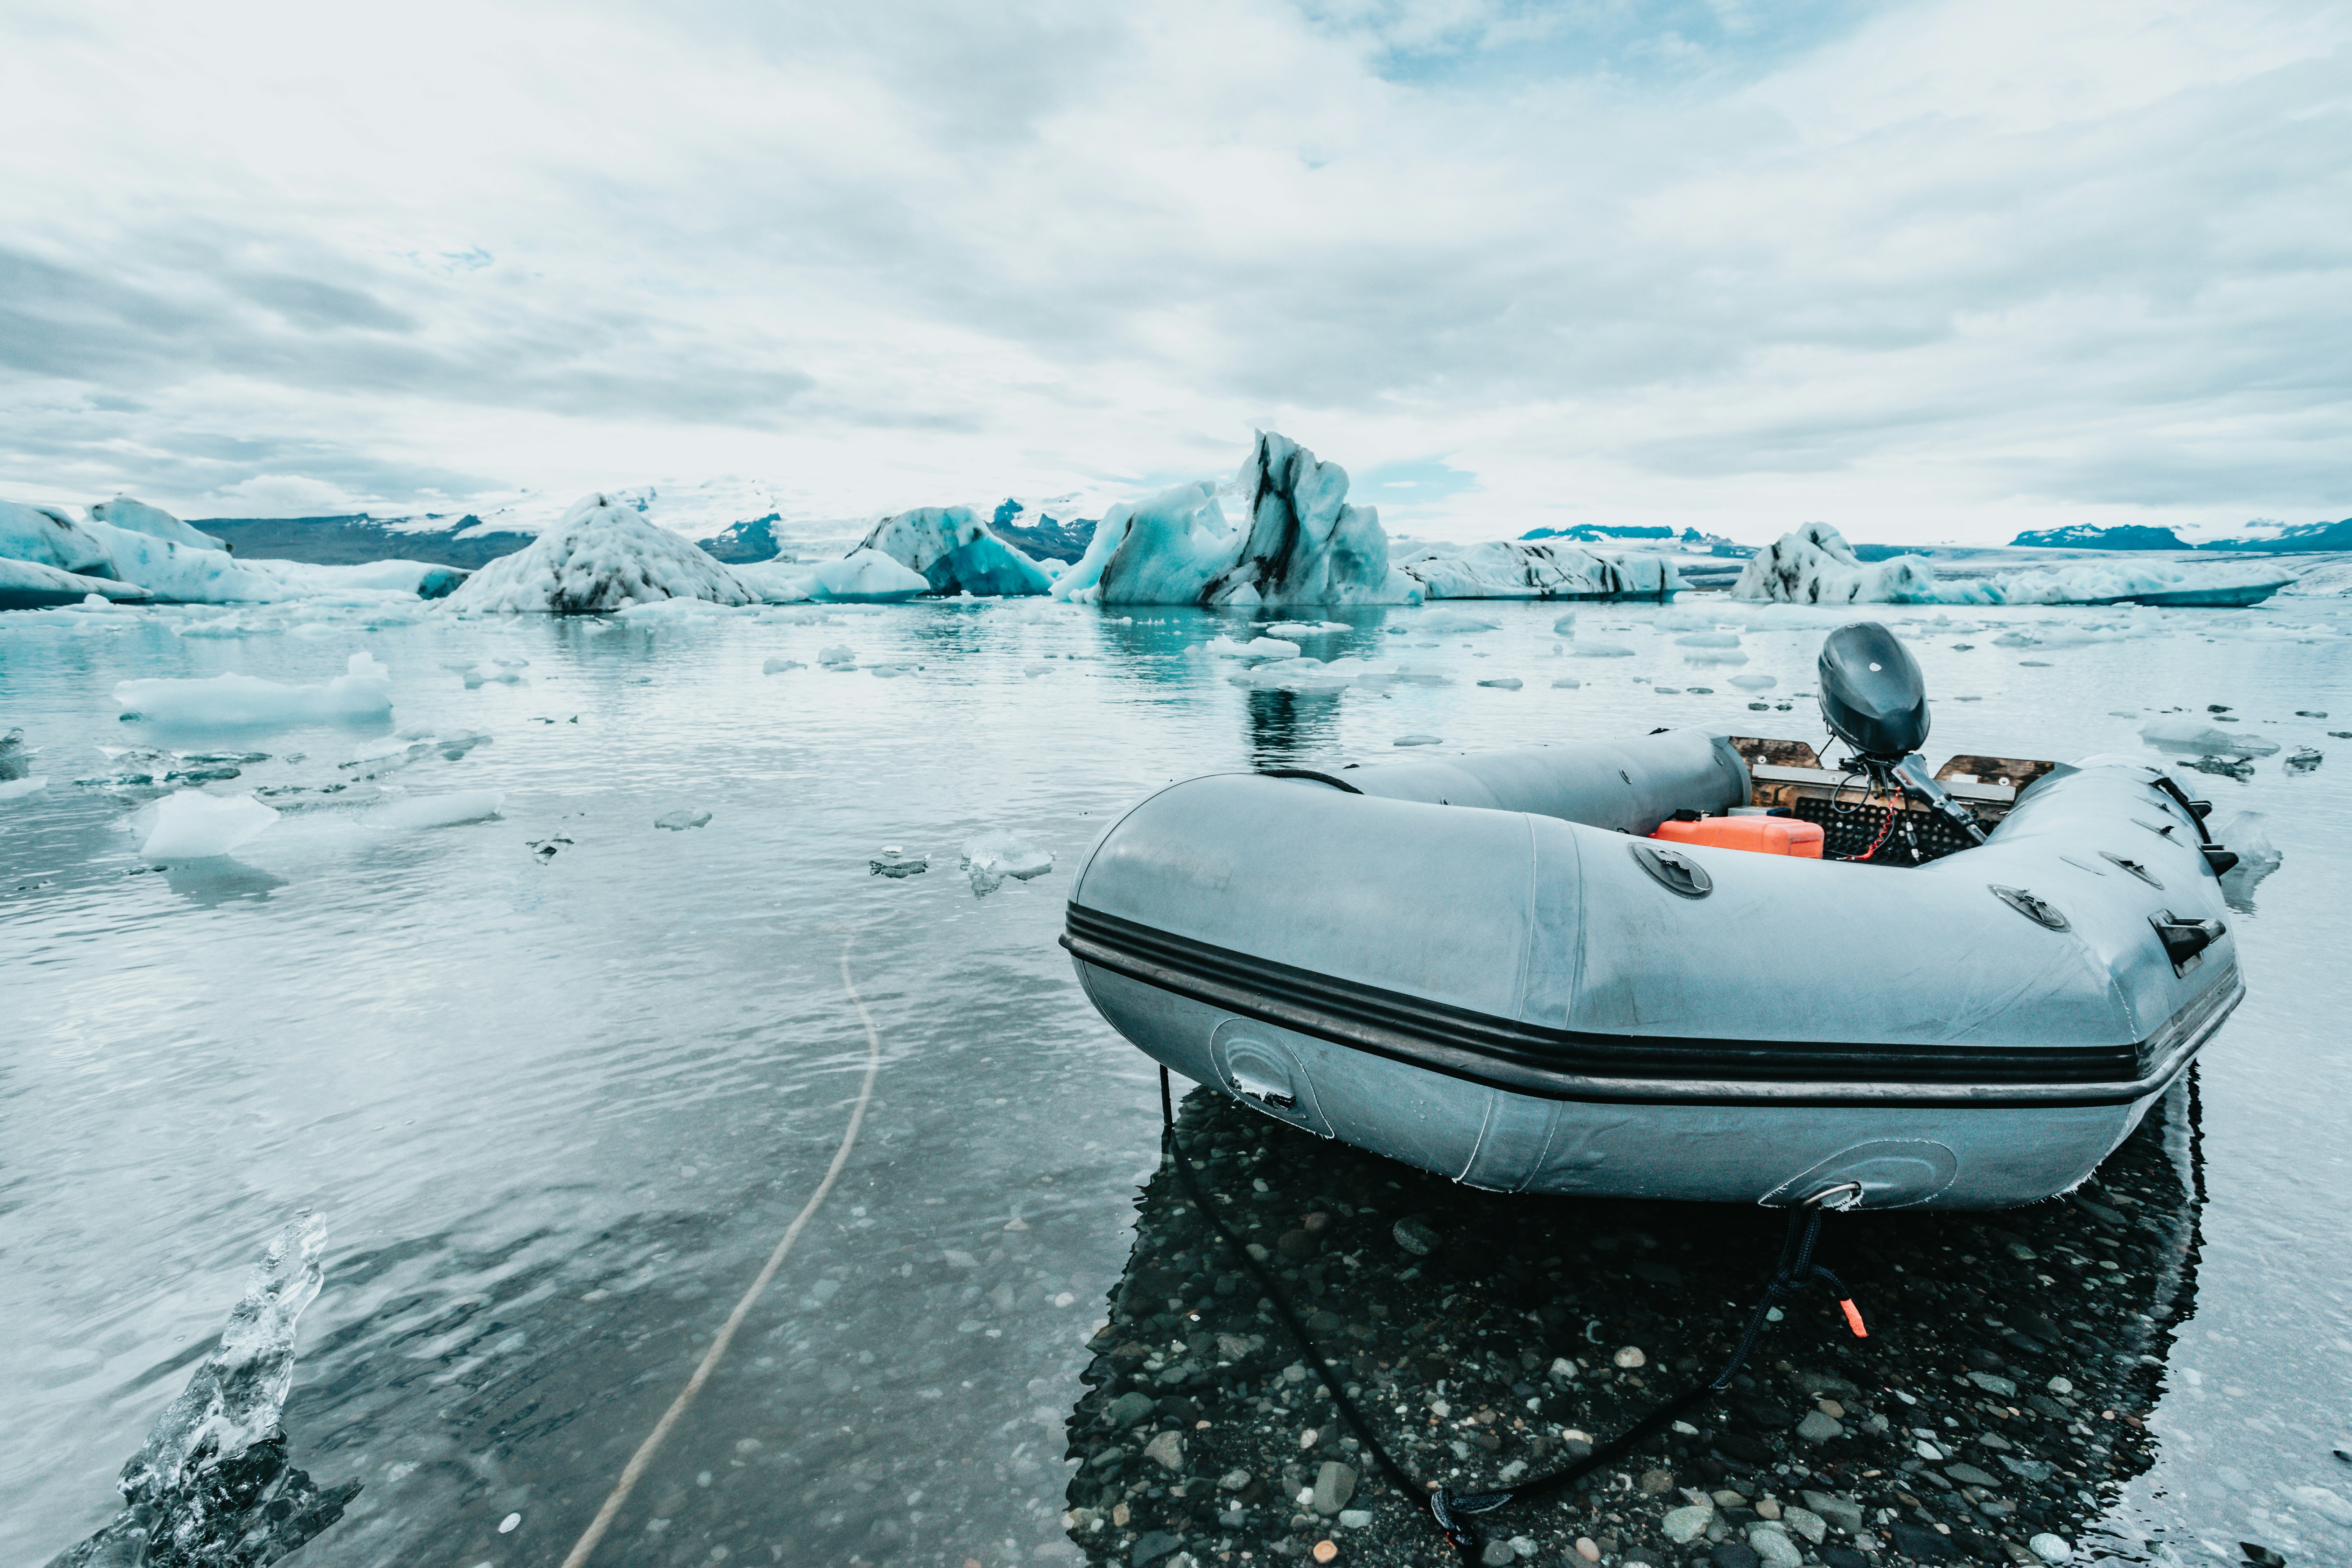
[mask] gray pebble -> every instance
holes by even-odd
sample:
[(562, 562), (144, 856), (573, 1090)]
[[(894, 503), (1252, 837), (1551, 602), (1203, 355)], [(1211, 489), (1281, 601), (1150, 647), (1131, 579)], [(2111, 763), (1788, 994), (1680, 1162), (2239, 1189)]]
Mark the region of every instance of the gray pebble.
[(1442, 1246), (1442, 1237), (1422, 1215), (1408, 1215), (1396, 1222), (1392, 1234), (1399, 1246), (1414, 1257), (1428, 1257)]

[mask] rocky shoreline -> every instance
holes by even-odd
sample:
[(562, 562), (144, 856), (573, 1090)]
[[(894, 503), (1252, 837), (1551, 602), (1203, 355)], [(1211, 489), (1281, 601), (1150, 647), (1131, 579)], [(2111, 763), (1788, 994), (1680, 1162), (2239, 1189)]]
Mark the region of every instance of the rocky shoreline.
[[(1800, 1300), (1768, 1331), (1731, 1390), (1571, 1489), (1479, 1519), (1485, 1564), (1878, 1568), (1906, 1563), (2063, 1562), (2126, 1544), (2095, 1537), (2108, 1499), (2151, 1459), (2140, 1417), (2153, 1402), (2170, 1330), (2192, 1302), (2197, 1241), (2188, 1088), (2181, 1087), (2077, 1194), (2003, 1214), (1866, 1213), (1830, 1220), (1821, 1255), (1854, 1292), (1872, 1332), (1857, 1340), (1820, 1291)], [(1769, 1274), (1783, 1229), (1777, 1215), (1714, 1206), (1483, 1194), (1300, 1132), (1204, 1090), (1185, 1099), (1177, 1134), (1199, 1189), (1272, 1268), (1342, 1385), (1416, 1482), (1473, 1491), (1511, 1488), (1589, 1451), (1721, 1365)], [(1165, 1162), (1140, 1198), (1136, 1244), (1069, 1422), (1068, 1535), (1089, 1562), (1139, 1568), (1294, 1562), (1420, 1565), (1454, 1559), (1425, 1512), (1385, 1480), (1246, 1268), (1202, 1219)]]

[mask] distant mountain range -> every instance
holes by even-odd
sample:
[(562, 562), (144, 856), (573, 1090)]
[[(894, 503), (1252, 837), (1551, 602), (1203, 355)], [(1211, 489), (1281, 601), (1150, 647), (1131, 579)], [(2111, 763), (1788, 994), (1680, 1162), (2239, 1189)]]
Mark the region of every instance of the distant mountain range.
[(2291, 526), (2276, 525), (2261, 534), (2189, 543), (2170, 528), (2129, 525), (2104, 528), (2088, 525), (2021, 532), (2011, 541), (2012, 546), (2117, 551), (2168, 550), (2273, 553), (2303, 553), (2352, 551), (2352, 520)]

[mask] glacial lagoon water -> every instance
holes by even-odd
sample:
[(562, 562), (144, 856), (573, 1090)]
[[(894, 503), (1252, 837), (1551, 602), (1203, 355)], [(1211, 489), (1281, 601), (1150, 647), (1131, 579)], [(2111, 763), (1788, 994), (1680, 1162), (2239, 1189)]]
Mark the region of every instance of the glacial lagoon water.
[[(509, 1567), (560, 1563), (824, 1172), (866, 1064), (844, 965), (877, 1024), (885, 1058), (864, 1131), (835, 1191), (592, 1560), (608, 1563), (1129, 1562), (1117, 1529), (1071, 1531), (1070, 1432), (1160, 1185), (1157, 1081), (1086, 1005), (1055, 940), (1069, 869), (1109, 816), (1163, 782), (1210, 769), (1328, 765), (1693, 725), (1820, 740), (1810, 669), (1828, 614), (1683, 604), (1580, 607), (1496, 605), (1345, 612), (1307, 651), (1412, 659), (1446, 679), (1323, 695), (1238, 689), (1207, 644), (1276, 616), (995, 603), (587, 622), (512, 617), (187, 638), (207, 610), (0, 616), (0, 730), (22, 726), (47, 789), (0, 802), (0, 1563), (41, 1563), (109, 1521), (115, 1475), (206, 1352), (269, 1237), (307, 1210), (327, 1227), (324, 1289), (305, 1314), (285, 1426), (295, 1464), (362, 1490), (298, 1562)], [(2183, 1184), (2165, 1220), (2189, 1239), (2161, 1297), (2122, 1303), (2146, 1394), (2142, 1458), (2084, 1481), (2057, 1525), (2084, 1549), (2137, 1561), (2233, 1561), (2243, 1539), (2311, 1563), (2351, 1558), (2352, 1228), (2346, 1211), (2352, 788), (2352, 605), (2289, 599), (2252, 611), (1881, 612), (1917, 649), (1937, 706), (1931, 754), (2143, 752), (2141, 724), (2176, 707), (2280, 743), (2245, 779), (2192, 776), (2225, 818), (2260, 811), (2284, 865), (2237, 897), (2248, 996), (2161, 1129)], [(394, 715), (376, 725), (167, 733), (116, 720), (115, 681), (231, 670), (316, 682), (365, 648), (393, 671)], [(117, 783), (124, 746), (257, 759), (205, 788), (257, 792), (284, 815), (230, 857), (149, 867), (125, 823), (160, 788)], [(1685, 1319), (1721, 1326), (1753, 1298), (1756, 1215), (1691, 1215), (1648, 1352), (1664, 1364)], [(958, 848), (999, 829), (1056, 856), (1049, 874), (976, 897)], [(461, 790), (504, 791), (498, 817), (425, 830), (386, 826), (385, 804)], [(1348, 1278), (1357, 1298), (1411, 1297), (1407, 1256), (1372, 1233)], [(1881, 953), (1823, 921), (1822, 984), (1865, 984)], [(1972, 1268), (1921, 1241), (1891, 1310), (1933, 1314), (1937, 1268)], [(1345, 1561), (1434, 1561), (1433, 1538), (1340, 1533)], [(1192, 1529), (1199, 1563), (1291, 1536), (1276, 1507), (1265, 1529)], [(2100, 1284), (2064, 1271), (2029, 1309), (2063, 1322)], [(1802, 1363), (1824, 1328), (1808, 1312), (1779, 1327), (1766, 1352)], [(1740, 634), (1735, 667), (1675, 639), (1719, 624)], [(1515, 1200), (1464, 1194), (1465, 1226), (1508, 1226)], [(872, 875), (886, 846), (932, 858), (924, 875)], [(1552, 1199), (1541, 1225), (1572, 1236), (1586, 1216)], [(2079, 1222), (2064, 1205), (2036, 1211), (2037, 1238)], [(1760, 713), (1729, 675), (1774, 676)], [(1838, 1258), (1868, 1307), (1873, 1268)], [(1466, 610), (1496, 630), (1427, 630)]]

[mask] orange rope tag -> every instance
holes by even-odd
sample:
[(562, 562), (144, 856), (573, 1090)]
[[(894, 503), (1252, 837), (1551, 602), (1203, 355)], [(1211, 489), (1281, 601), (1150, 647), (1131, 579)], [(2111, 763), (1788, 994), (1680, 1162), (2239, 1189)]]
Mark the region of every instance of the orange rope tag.
[(1851, 1299), (1841, 1299), (1839, 1303), (1854, 1335), (1858, 1338), (1867, 1338), (1868, 1334), (1864, 1320), (1858, 1309)]

